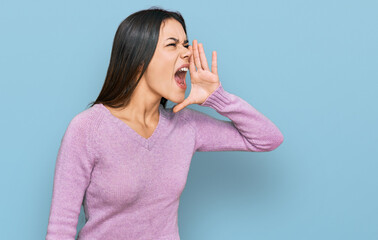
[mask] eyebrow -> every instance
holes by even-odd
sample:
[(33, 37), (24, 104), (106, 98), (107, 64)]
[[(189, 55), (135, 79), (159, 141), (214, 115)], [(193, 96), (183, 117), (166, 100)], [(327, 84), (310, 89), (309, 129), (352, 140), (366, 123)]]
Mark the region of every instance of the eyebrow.
[[(179, 40), (173, 37), (171, 37), (165, 40), (174, 40), (176, 43), (180, 41)], [(187, 38), (184, 42), (184, 44), (188, 43), (189, 42)]]

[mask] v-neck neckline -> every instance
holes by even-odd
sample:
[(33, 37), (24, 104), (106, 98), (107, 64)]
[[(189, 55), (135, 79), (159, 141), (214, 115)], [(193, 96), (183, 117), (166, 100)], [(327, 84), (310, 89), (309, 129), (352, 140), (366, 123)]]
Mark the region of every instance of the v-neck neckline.
[(121, 131), (124, 131), (130, 134), (130, 136), (148, 150), (151, 150), (155, 142), (160, 136), (164, 128), (164, 126), (166, 122), (166, 118), (164, 110), (165, 110), (163, 106), (159, 103), (159, 120), (157, 125), (155, 129), (150, 137), (146, 138), (142, 136), (138, 133), (126, 123), (117, 117), (112, 114), (109, 109), (108, 109), (101, 103), (99, 103), (95, 105), (97, 105), (102, 109), (103, 109), (107, 116), (119, 127)]

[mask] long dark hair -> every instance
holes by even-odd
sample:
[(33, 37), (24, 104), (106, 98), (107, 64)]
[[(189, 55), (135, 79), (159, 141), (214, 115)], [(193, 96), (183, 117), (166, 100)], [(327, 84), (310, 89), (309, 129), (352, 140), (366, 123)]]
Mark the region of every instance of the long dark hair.
[[(180, 22), (186, 34), (186, 27), (185, 22), (182, 16), (179, 12), (172, 12), (155, 6), (148, 9), (138, 11), (130, 15), (122, 21), (117, 30), (114, 38), (110, 61), (105, 80), (100, 93), (96, 100), (88, 104), (91, 108), (94, 104), (101, 103), (116, 108), (125, 107), (129, 102), (132, 94), (148, 66), (152, 58), (155, 51), (159, 36), (161, 24), (166, 19), (172, 18)], [(167, 99), (162, 97), (160, 103), (166, 109)]]

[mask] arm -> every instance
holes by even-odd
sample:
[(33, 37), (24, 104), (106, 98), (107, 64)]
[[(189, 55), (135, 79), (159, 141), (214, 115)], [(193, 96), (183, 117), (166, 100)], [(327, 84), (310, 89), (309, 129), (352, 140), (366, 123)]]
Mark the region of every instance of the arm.
[(62, 139), (56, 162), (53, 188), (52, 201), (47, 231), (46, 240), (66, 239), (65, 240), (71, 239), (74, 240), (77, 232), (77, 225), (84, 194), (89, 183), (91, 173), (93, 166), (93, 159), (89, 150), (89, 145), (90, 136), (86, 121), (80, 115), (73, 118), (68, 127)]
[(245, 151), (264, 152), (271, 151), (278, 147), (283, 141), (283, 136), (279, 129), (270, 120), (241, 98), (228, 92), (223, 89), (221, 84), (200, 106), (208, 106), (214, 109), (220, 114), (229, 118), (232, 121), (227, 121), (216, 119), (204, 113), (188, 108), (187, 115), (195, 130), (196, 137), (195, 142), (195, 151)]

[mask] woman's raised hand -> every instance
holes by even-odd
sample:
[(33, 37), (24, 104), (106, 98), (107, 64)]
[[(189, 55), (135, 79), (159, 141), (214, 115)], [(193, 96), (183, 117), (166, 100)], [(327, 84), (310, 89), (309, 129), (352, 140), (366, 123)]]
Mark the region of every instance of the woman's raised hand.
[(212, 61), (211, 72), (209, 68), (202, 43), (197, 44), (197, 40), (193, 40), (193, 46), (189, 46), (190, 51), (191, 49), (192, 54), (189, 61), (189, 67), (191, 83), (191, 90), (189, 96), (182, 102), (174, 106), (173, 111), (175, 113), (181, 110), (187, 106), (194, 103), (201, 104), (219, 87), (220, 83), (217, 70), (217, 58), (216, 51), (212, 51)]

